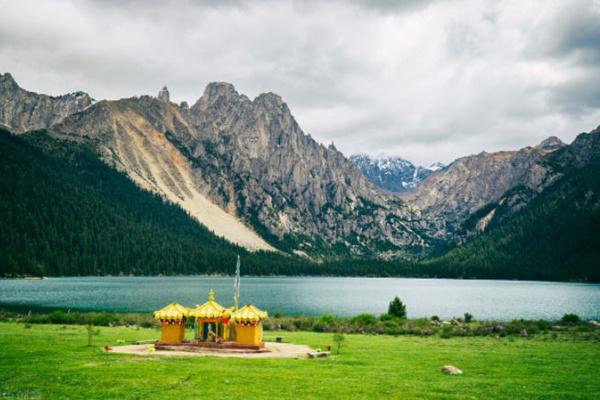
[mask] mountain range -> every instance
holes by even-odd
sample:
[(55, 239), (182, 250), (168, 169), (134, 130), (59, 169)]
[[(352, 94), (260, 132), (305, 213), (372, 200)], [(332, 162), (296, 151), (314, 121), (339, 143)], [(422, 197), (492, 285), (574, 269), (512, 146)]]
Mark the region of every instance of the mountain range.
[(373, 184), (382, 189), (394, 193), (401, 193), (409, 191), (415, 188), (425, 179), (434, 172), (444, 168), (445, 166), (439, 162), (435, 163), (428, 167), (416, 166), (409, 161), (399, 157), (382, 156), (374, 157), (364, 154), (353, 154), (348, 158), (352, 163), (359, 168), (366, 178), (370, 180)]
[[(275, 254), (294, 262), (320, 263), (338, 260), (386, 260), (404, 265), (436, 259), (435, 272), (438, 276), (443, 253), (486, 236), (493, 228), (512, 222), (558, 184), (593, 166), (599, 154), (598, 130), (578, 136), (570, 146), (553, 137), (537, 145), (518, 150), (479, 154), (461, 158), (446, 166), (417, 167), (405, 160), (388, 157), (371, 158), (365, 155), (346, 157), (332, 145), (324, 146), (302, 131), (285, 102), (275, 93), (264, 93), (251, 100), (228, 83), (220, 82), (209, 83), (193, 106), (172, 103), (167, 87), (162, 88), (157, 95), (96, 101), (83, 92), (53, 97), (26, 91), (19, 86), (10, 74), (0, 74), (0, 126), (24, 139), (40, 134), (48, 139), (27, 142), (35, 147), (46, 140), (86, 149), (108, 167), (127, 177), (139, 190), (148, 192), (181, 209), (211, 235), (224, 239), (233, 246), (228, 252), (248, 251), (252, 254)], [(416, 274), (425, 274), (434, 264), (425, 264)], [(55, 159), (68, 158), (68, 152), (52, 155)], [(592, 209), (598, 205), (592, 201), (584, 207)]]

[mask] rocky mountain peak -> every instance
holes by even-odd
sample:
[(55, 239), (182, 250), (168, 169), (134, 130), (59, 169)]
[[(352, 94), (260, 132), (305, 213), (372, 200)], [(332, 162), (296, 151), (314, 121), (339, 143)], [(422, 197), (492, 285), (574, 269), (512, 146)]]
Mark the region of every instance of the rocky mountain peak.
[(284, 105), (283, 99), (277, 94), (270, 92), (266, 92), (268, 93), (263, 93), (258, 96), (254, 99), (253, 103), (257, 105), (263, 106), (266, 108), (271, 109), (278, 108)]
[(447, 166), (440, 162), (434, 162), (427, 168), (432, 171), (437, 171), (446, 168), (446, 167)]
[(214, 101), (222, 98), (230, 101), (235, 99), (240, 96), (233, 84), (228, 83), (224, 82), (210, 82), (206, 87), (204, 93), (202, 97)]
[(398, 193), (406, 192), (413, 189), (422, 181), (432, 173), (434, 169), (414, 165), (411, 162), (400, 157), (394, 157), (383, 154), (373, 157), (366, 154), (355, 154), (350, 156), (350, 161), (361, 170), (362, 173), (375, 185), (387, 191)]
[(17, 83), (16, 82), (10, 73), (6, 72), (8, 73), (1, 74), (0, 72), (0, 84), (1, 82), (3, 86), (13, 85), (17, 87), (18, 87)]
[(240, 95), (232, 84), (225, 82), (211, 82), (206, 87), (203, 94), (191, 108), (196, 111), (206, 110), (212, 107), (222, 108), (223, 107), (227, 108), (238, 103), (243, 96)]
[(19, 86), (10, 73), (0, 74), (0, 124), (6, 127), (15, 133), (22, 133), (30, 130), (47, 128), (69, 116), (90, 106), (94, 100), (88, 94), (80, 91), (60, 96), (50, 96), (26, 91)]
[(167, 103), (170, 101), (170, 97), (169, 92), (167, 86), (163, 86), (163, 88), (159, 91), (158, 95), (158, 99), (163, 102), (166, 103)]
[(536, 147), (539, 149), (544, 150), (550, 152), (550, 151), (554, 151), (566, 145), (562, 140), (555, 136), (551, 136), (539, 143)]

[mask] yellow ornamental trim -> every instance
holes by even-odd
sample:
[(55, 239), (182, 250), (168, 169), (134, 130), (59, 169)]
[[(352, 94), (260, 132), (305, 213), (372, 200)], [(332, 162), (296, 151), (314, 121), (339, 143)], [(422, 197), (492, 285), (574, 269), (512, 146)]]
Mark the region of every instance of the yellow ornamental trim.
[(256, 307), (252, 305), (248, 304), (236, 311), (231, 314), (231, 320), (235, 322), (258, 322), (264, 319), (269, 318), (267, 312), (262, 311)]
[(158, 311), (154, 312), (154, 318), (160, 320), (180, 320), (188, 317), (190, 313), (190, 309), (186, 307), (176, 303), (172, 303)]
[(190, 315), (191, 316), (201, 319), (213, 319), (217, 318), (226, 317), (231, 313), (230, 309), (226, 309), (214, 300), (214, 291), (211, 289), (209, 292), (208, 301), (201, 305), (197, 305), (195, 309), (191, 310)]

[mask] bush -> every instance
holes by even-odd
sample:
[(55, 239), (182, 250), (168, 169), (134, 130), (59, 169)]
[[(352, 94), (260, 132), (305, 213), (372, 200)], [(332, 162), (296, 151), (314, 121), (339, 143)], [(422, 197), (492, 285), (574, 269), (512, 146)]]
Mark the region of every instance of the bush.
[(95, 316), (94, 316), (91, 321), (93, 325), (98, 326), (107, 326), (110, 324), (111, 320), (110, 316), (106, 314), (99, 314)]
[(375, 325), (377, 322), (377, 318), (372, 314), (366, 313), (362, 313), (352, 318), (351, 323), (355, 325), (362, 326)]
[(327, 314), (320, 316), (320, 322), (323, 324), (333, 324), (335, 321), (335, 317), (331, 315)]
[(333, 342), (335, 343), (336, 349), (336, 353), (340, 355), (341, 349), (345, 341), (345, 337), (343, 333), (339, 332), (333, 335)]
[(444, 325), (440, 331), (440, 337), (445, 339), (450, 338), (453, 336), (453, 329), (451, 325)]
[(325, 332), (329, 330), (329, 325), (324, 323), (320, 321), (318, 321), (313, 325), (312, 330), (315, 332)]
[(388, 314), (389, 314), (401, 319), (406, 319), (407, 315), (406, 311), (406, 307), (401, 300), (397, 297), (396, 297), (389, 303)]
[(549, 321), (541, 320), (536, 320), (535, 323), (540, 331), (549, 331), (552, 325)]
[(417, 319), (411, 321), (411, 322), (414, 327), (425, 328), (429, 328), (431, 325), (430, 321), (426, 318), (419, 318)]
[(420, 336), (430, 336), (434, 334), (435, 332), (435, 331), (429, 328), (420, 328), (422, 329), (415, 330), (414, 333)]
[(153, 321), (147, 320), (143, 321), (138, 325), (141, 326), (143, 328), (150, 328), (154, 326), (157, 326), (157, 323)]
[(62, 311), (58, 310), (54, 311), (48, 315), (48, 318), (51, 323), (58, 324), (72, 324), (73, 320), (72, 316)]
[(391, 315), (387, 313), (382, 313), (379, 318), (381, 322), (389, 321), (395, 318)]
[(435, 315), (432, 315), (430, 319), (431, 321), (440, 322), (440, 320), (439, 316)]
[(393, 335), (397, 335), (401, 333), (402, 333), (400, 327), (396, 321), (392, 320), (387, 320), (383, 322), (383, 332), (384, 334)]
[(580, 318), (577, 314), (571, 313), (567, 313), (566, 315), (565, 313), (561, 319), (561, 323), (568, 325), (575, 325), (579, 323), (580, 322)]
[(474, 321), (474, 319), (473, 315), (467, 312), (467, 313), (464, 314), (464, 321), (465, 323), (469, 323)]

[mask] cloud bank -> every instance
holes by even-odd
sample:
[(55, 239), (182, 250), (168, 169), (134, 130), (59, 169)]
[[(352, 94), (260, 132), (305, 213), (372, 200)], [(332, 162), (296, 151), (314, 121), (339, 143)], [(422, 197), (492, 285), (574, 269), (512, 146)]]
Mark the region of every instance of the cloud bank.
[(195, 102), (209, 81), (228, 81), (250, 97), (272, 90), (282, 96), (307, 134), (326, 144), (332, 142), (347, 155), (357, 152), (396, 155), (424, 165), (436, 161), (448, 162), (466, 154), (530, 146), (553, 134), (569, 142), (578, 132), (591, 130), (600, 124), (600, 1), (328, 1), (138, 1), (0, 1), (0, 72), (11, 72), (24, 88), (54, 95), (83, 89), (97, 99), (128, 97), (143, 94), (156, 94), (162, 85), (168, 85), (173, 100)]

